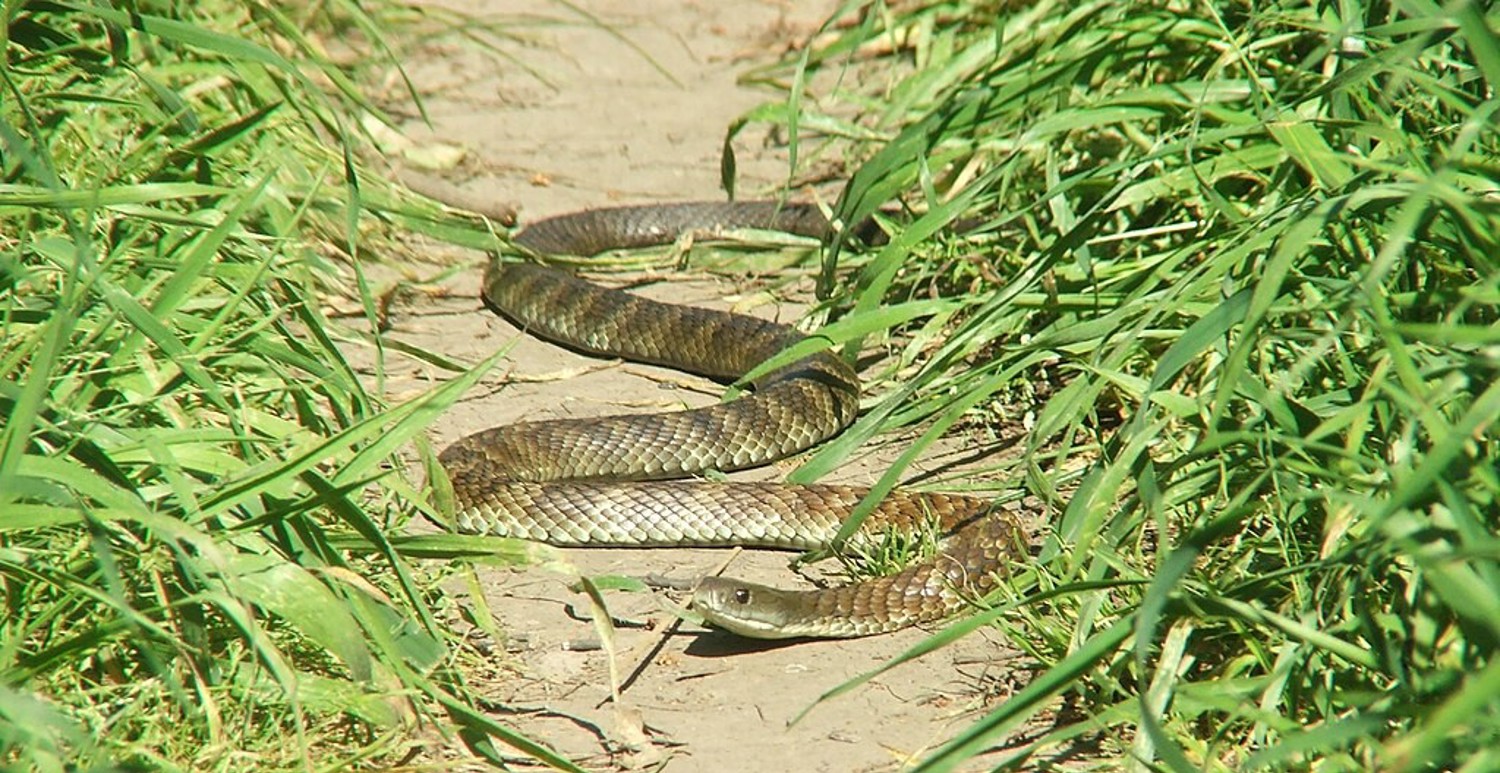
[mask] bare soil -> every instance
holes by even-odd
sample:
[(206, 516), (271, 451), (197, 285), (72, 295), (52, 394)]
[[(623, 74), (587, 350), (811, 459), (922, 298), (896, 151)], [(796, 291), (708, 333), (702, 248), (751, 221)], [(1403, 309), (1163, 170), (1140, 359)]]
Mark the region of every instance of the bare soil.
[[(567, 574), (531, 568), (523, 571), (479, 570), (480, 587), (508, 641), (481, 643), (489, 654), (474, 660), (489, 667), (468, 677), (492, 700), (496, 719), (594, 770), (879, 771), (902, 769), (955, 734), (1025, 679), (1024, 662), (993, 633), (983, 632), (815, 707), (797, 724), (788, 724), (824, 693), (901, 653), (927, 635), (915, 629), (861, 640), (756, 644), (678, 622), (662, 607), (671, 600), (648, 593), (607, 592), (608, 609), (620, 623), (612, 651), (602, 648), (584, 596), (569, 589)], [(834, 3), (579, 0), (573, 7), (538, 0), (448, 1), (441, 6), (500, 23), (517, 38), (501, 43), (505, 57), (449, 35), (419, 46), (405, 64), (432, 124), (413, 119), (404, 129), (417, 148), (459, 148), (465, 159), (453, 168), (406, 172), (419, 180), (439, 179), (470, 202), (517, 205), (523, 221), (591, 206), (722, 197), (718, 187), (720, 147), (728, 124), (772, 94), (736, 85), (736, 76), (749, 62), (766, 61), (813, 32)], [(430, 430), (437, 448), (475, 430), (516, 420), (672, 409), (715, 402), (722, 388), (672, 372), (583, 357), (525, 336), (481, 306), (477, 296), (483, 255), (450, 253), (445, 259), (474, 266), (442, 284), (447, 290), (403, 304), (393, 312), (391, 337), (471, 363), (509, 346), (505, 364)], [(786, 302), (744, 304), (767, 284), (754, 276), (723, 278), (663, 274), (637, 290), (676, 302), (722, 307), (751, 305), (751, 313), (795, 320), (811, 287), (805, 280), (776, 290)], [(689, 579), (713, 572), (731, 555), (725, 550), (564, 550), (567, 559), (584, 576), (657, 574)], [(784, 151), (752, 134), (738, 142), (742, 187), (769, 191), (787, 177)], [(786, 553), (736, 553), (728, 575), (785, 586), (807, 582), (786, 570)], [(449, 375), (429, 366), (394, 365), (386, 391), (398, 400)], [(871, 483), (893, 454), (880, 450), (836, 476), (842, 482)], [(447, 769), (478, 764), (456, 740), (424, 761)], [(783, 470), (775, 467), (750, 476), (775, 479)]]

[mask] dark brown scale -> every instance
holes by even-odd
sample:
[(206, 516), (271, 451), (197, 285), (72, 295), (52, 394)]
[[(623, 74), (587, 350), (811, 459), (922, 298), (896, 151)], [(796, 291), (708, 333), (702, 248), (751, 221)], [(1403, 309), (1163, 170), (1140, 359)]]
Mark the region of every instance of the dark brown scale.
[(748, 202), (696, 202), (604, 208), (547, 218), (529, 226), (516, 237), (515, 243), (539, 254), (588, 257), (609, 250), (651, 246), (669, 243), (682, 234), (693, 233), (712, 235), (734, 230), (752, 229), (771, 230), (822, 238), (828, 230), (828, 222), (816, 205), (752, 200)]
[[(866, 490), (846, 486), (632, 482), (691, 476), (709, 469), (730, 470), (762, 465), (812, 446), (842, 431), (856, 417), (860, 386), (851, 368), (831, 352), (817, 352), (756, 380), (753, 393), (724, 404), (673, 413), (516, 423), (475, 433), (454, 443), (439, 456), (453, 483), (460, 529), (574, 545), (740, 545), (809, 550), (827, 545)], [(550, 268), (496, 261), (486, 273), (482, 295), (491, 306), (529, 332), (577, 349), (675, 368), (723, 380), (734, 380), (806, 336), (788, 326), (728, 312), (665, 304), (593, 285)], [(868, 519), (862, 532), (913, 528), (933, 521), (953, 535), (935, 560), (880, 579), (828, 590), (789, 592), (715, 579), (732, 603), (742, 595), (774, 605), (775, 615), (795, 618), (796, 626), (751, 635), (864, 635), (947, 616), (969, 595), (987, 592), (1010, 547), (1014, 524), (989, 513), (986, 501), (964, 497), (893, 492)], [(593, 210), (540, 221), (520, 233), (515, 242), (536, 253), (581, 255), (668, 242), (685, 232), (715, 233), (753, 227), (822, 237), (829, 226), (812, 205), (751, 202), (685, 204)], [(701, 591), (695, 603), (707, 607), (715, 602)]]

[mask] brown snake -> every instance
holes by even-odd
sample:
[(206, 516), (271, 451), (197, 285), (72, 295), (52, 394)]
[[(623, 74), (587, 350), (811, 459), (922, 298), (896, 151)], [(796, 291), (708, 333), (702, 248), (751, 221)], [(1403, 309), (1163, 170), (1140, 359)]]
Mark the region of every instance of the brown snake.
[[(851, 367), (829, 352), (815, 353), (760, 377), (749, 395), (709, 407), (672, 413), (526, 422), (497, 427), (461, 438), (439, 456), (454, 486), (459, 529), (568, 545), (615, 546), (744, 546), (807, 550), (826, 547), (866, 490), (850, 486), (759, 483), (663, 482), (708, 470), (725, 471), (759, 466), (805, 449), (842, 431), (856, 417), (860, 385)], [(948, 535), (936, 557), (892, 575), (823, 590), (787, 591), (725, 578), (705, 577), (694, 591), (691, 606), (717, 627), (757, 638), (862, 636), (941, 619), (992, 589), (1017, 543), (1018, 527), (978, 498), (896, 490), (886, 497), (853, 538), (866, 541), (887, 530), (913, 531), (934, 526)], [(604, 289), (551, 269), (496, 260), (486, 272), (482, 293), (487, 303), (529, 333), (585, 351), (663, 365), (723, 380), (735, 380), (804, 336), (791, 327), (742, 315), (655, 302), (620, 291)], [(708, 234), (742, 228), (771, 229), (821, 237), (829, 226), (812, 205), (746, 202), (731, 204), (697, 203), (592, 210), (538, 221), (517, 235), (515, 243), (537, 254), (591, 255), (610, 249), (666, 243), (686, 232)]]

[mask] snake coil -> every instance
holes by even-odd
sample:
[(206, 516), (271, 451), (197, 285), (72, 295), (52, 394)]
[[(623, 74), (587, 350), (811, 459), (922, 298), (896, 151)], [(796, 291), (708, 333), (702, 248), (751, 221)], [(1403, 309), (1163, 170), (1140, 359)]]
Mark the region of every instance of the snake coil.
[[(462, 438), (439, 455), (454, 487), (460, 529), (572, 546), (740, 546), (807, 550), (826, 547), (867, 490), (850, 486), (668, 481), (708, 470), (731, 471), (765, 464), (807, 448), (842, 431), (856, 417), (860, 385), (850, 366), (822, 350), (769, 373), (754, 383), (753, 393), (719, 405), (670, 413), (524, 422), (489, 429)], [(887, 530), (912, 531), (934, 525), (948, 535), (936, 557), (892, 575), (829, 589), (788, 591), (725, 578), (704, 578), (690, 605), (714, 625), (745, 636), (765, 638), (862, 636), (941, 619), (993, 588), (1017, 542), (1017, 526), (978, 498), (897, 490), (885, 497), (855, 537), (868, 540)], [(599, 287), (550, 268), (496, 260), (485, 273), (483, 298), (527, 332), (577, 349), (670, 367), (731, 381), (805, 337), (791, 327), (738, 314), (669, 304)], [(673, 204), (591, 210), (542, 220), (521, 231), (514, 242), (537, 254), (589, 256), (607, 250), (667, 243), (686, 232), (713, 235), (736, 229), (769, 229), (822, 238), (829, 225), (815, 205), (744, 202)]]

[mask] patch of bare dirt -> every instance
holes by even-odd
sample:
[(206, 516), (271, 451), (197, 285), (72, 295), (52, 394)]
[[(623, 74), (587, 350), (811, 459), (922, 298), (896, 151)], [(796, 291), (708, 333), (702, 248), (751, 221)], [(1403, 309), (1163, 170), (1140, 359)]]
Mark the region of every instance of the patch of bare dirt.
[[(495, 703), (497, 719), (593, 769), (876, 771), (901, 769), (942, 743), (1016, 686), (1022, 661), (994, 635), (976, 635), (923, 659), (906, 664), (789, 722), (824, 693), (904, 651), (926, 635), (914, 630), (860, 640), (757, 645), (676, 622), (655, 595), (609, 592), (609, 611), (621, 621), (613, 651), (589, 648), (598, 639), (585, 597), (568, 589), (566, 576), (539, 570), (481, 572), (485, 600), (511, 639), (494, 645), (494, 672), (470, 677)], [(735, 84), (747, 59), (766, 60), (815, 29), (833, 3), (709, 2), (581, 0), (572, 6), (532, 0), (450, 2), (443, 6), (498, 23), (493, 31), (516, 36), (502, 45), (505, 57), (449, 35), (423, 47), (405, 66), (425, 102), (432, 126), (411, 120), (406, 134), (418, 146), (457, 148), (466, 159), (453, 169), (424, 172), (479, 203), (517, 203), (523, 221), (591, 206), (717, 197), (720, 144), (729, 123), (770, 95)], [(511, 345), (505, 366), (450, 411), (430, 434), (439, 448), (472, 431), (516, 420), (672, 409), (713, 403), (720, 388), (671, 372), (586, 358), (528, 337), (480, 307), (478, 267), (448, 281), (452, 295), (417, 300), (393, 316), (393, 338), (471, 362)], [(713, 572), (725, 559), (726, 551), (674, 550), (569, 550), (565, 555), (584, 575), (664, 575), (687, 579)], [(641, 288), (646, 294), (676, 302), (725, 307), (758, 289), (754, 281), (673, 277)], [(770, 189), (787, 175), (783, 152), (748, 137), (738, 147), (743, 190)], [(786, 571), (787, 554), (748, 552), (736, 556), (728, 574), (780, 586), (805, 582)], [(413, 365), (394, 371), (387, 390), (396, 398), (449, 376), (437, 370)], [(876, 453), (870, 462), (840, 472), (840, 482), (871, 483), (892, 455)], [(801, 307), (770, 304), (751, 312), (793, 320)], [(774, 467), (750, 474), (762, 478), (781, 475)], [(610, 700), (617, 681), (621, 700)]]

